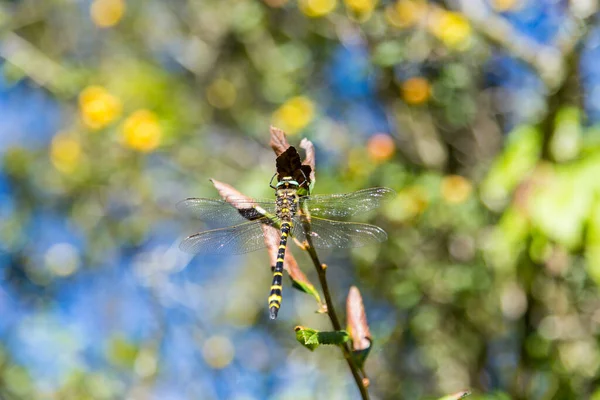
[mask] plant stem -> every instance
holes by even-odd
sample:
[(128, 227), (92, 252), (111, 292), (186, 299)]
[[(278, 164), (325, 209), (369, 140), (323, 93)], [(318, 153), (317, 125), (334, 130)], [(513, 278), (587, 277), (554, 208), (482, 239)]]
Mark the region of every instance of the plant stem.
[[(331, 296), (326, 277), (326, 268), (320, 261), (311, 241), (310, 235), (307, 235), (307, 243), (305, 249), (309, 254), (318, 273), (319, 279), (325, 299), (327, 309), (327, 313), (333, 326), (334, 330), (338, 331), (342, 330)], [(340, 346), (357, 385), (361, 394), (362, 400), (369, 400), (369, 394), (367, 389), (364, 385), (359, 369), (354, 361), (349, 345), (346, 343)]]

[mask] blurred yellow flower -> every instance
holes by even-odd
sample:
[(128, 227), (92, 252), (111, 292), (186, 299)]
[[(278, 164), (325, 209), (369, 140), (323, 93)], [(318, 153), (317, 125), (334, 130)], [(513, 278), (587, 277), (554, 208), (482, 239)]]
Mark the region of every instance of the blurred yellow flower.
[(337, 0), (299, 0), (299, 6), (301, 11), (306, 15), (310, 17), (321, 17), (328, 14), (334, 10), (336, 6)]
[(499, 12), (503, 12), (518, 8), (521, 4), (523, 0), (491, 0), (491, 4), (494, 9), (495, 10)]
[(366, 14), (371, 12), (375, 6), (378, 0), (344, 0), (347, 8), (351, 10), (356, 13), (362, 14)]
[(125, 121), (123, 127), (123, 136), (124, 144), (132, 149), (144, 152), (149, 152), (157, 148), (160, 144), (162, 134), (162, 130), (157, 115), (148, 110), (143, 109), (133, 112)]
[(295, 134), (307, 126), (314, 119), (314, 105), (311, 100), (303, 96), (296, 96), (298, 97), (291, 98), (275, 111), (273, 115), (273, 125), (281, 128), (289, 134)]
[(450, 175), (443, 178), (441, 184), (441, 192), (443, 199), (447, 202), (456, 204), (461, 203), (468, 199), (471, 193), (473, 188), (471, 182), (465, 178), (461, 176), (457, 175)]
[(100, 129), (104, 127), (120, 116), (122, 109), (121, 101), (115, 96), (109, 93), (105, 88), (98, 86), (88, 86), (79, 94), (79, 103), (80, 113), (84, 123), (91, 129)]
[(237, 96), (237, 91), (234, 85), (229, 81), (225, 79), (218, 79), (211, 83), (208, 87), (206, 91), (207, 100), (213, 107), (221, 109), (226, 109), (231, 107), (235, 103)]
[(427, 9), (427, 5), (424, 1), (406, 0), (400, 0), (394, 5), (389, 6), (386, 10), (385, 13), (388, 23), (398, 28), (405, 28), (413, 26), (426, 15)]
[(93, 22), (98, 26), (103, 28), (115, 26), (123, 17), (125, 10), (125, 4), (124, 0), (93, 0), (90, 10), (90, 14)]
[(370, 137), (367, 144), (367, 149), (369, 156), (373, 161), (378, 162), (382, 162), (387, 160), (391, 158), (395, 151), (395, 144), (391, 136), (387, 134), (383, 133), (378, 133)]
[(431, 89), (429, 82), (426, 78), (417, 76), (408, 79), (401, 84), (401, 91), (402, 97), (406, 103), (413, 105), (421, 104), (427, 101), (430, 97)]
[(53, 165), (57, 170), (63, 173), (69, 174), (75, 171), (82, 157), (81, 147), (79, 142), (66, 133), (58, 133), (52, 140), (50, 148), (50, 158)]
[(450, 12), (443, 10), (439, 10), (433, 14), (429, 20), (429, 28), (432, 33), (450, 47), (461, 49), (468, 47), (472, 32), (471, 26), (468, 20), (462, 15), (460, 13)]

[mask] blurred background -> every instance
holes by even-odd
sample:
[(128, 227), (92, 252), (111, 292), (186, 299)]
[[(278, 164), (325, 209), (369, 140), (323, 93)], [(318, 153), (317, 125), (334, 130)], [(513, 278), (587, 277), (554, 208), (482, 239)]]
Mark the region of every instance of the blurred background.
[[(374, 186), (391, 186), (399, 195), (370, 220), (387, 230), (390, 239), (381, 246), (319, 254), (328, 265), (330, 284), (342, 316), (349, 287), (357, 284), (363, 296), (374, 345), (366, 365), (373, 399), (430, 399), (470, 387), (474, 399), (599, 399), (600, 333), (600, 147), (600, 45), (596, 0), (43, 0), (0, 0), (0, 399), (356, 399), (359, 394), (338, 348), (322, 347), (311, 353), (294, 341), (294, 325), (331, 330), (327, 317), (315, 313), (314, 299), (286, 285), (278, 321), (268, 321), (267, 302), (271, 273), (266, 251), (235, 257), (190, 257), (177, 249), (181, 237), (206, 228), (175, 213), (175, 203), (187, 197), (218, 197), (208, 178), (225, 181), (250, 196), (269, 197), (275, 157), (268, 145), (270, 123), (285, 130), (293, 146), (306, 136), (316, 145), (316, 194), (343, 193)], [(309, 258), (292, 248), (304, 272), (316, 282)]]

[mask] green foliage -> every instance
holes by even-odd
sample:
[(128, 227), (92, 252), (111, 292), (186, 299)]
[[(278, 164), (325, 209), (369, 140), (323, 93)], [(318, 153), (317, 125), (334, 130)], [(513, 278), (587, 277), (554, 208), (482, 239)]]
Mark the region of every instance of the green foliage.
[(304, 293), (306, 293), (312, 296), (317, 302), (320, 306), (322, 303), (322, 301), (318, 291), (311, 283), (307, 281), (303, 281), (295, 280), (292, 277), (292, 286), (296, 289)]
[(342, 345), (347, 342), (350, 338), (349, 334), (345, 331), (320, 331), (313, 329), (299, 326), (295, 328), (297, 341), (307, 348), (312, 351), (321, 345)]
[(372, 340), (371, 342), (370, 340), (370, 344), (366, 349), (358, 350), (354, 350), (352, 351), (352, 355), (356, 364), (360, 369), (364, 368), (364, 365), (370, 353), (373, 346)]
[(465, 391), (454, 394), (445, 396), (437, 400), (458, 400), (463, 399), (469, 396), (470, 396), (471, 393), (468, 391)]
[(135, 343), (127, 340), (121, 336), (114, 336), (109, 342), (107, 353), (108, 360), (115, 366), (126, 368), (132, 368), (139, 350)]

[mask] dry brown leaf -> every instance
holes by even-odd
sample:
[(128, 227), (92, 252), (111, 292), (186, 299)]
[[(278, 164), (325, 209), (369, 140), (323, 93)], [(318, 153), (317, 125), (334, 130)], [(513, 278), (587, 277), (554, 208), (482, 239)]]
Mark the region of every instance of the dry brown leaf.
[(270, 145), (275, 153), (277, 157), (287, 150), (291, 146), (287, 140), (285, 132), (282, 130), (273, 126), (270, 126)]
[(366, 315), (361, 295), (358, 289), (354, 286), (351, 286), (347, 299), (347, 322), (348, 330), (351, 336), (353, 344), (353, 349), (357, 351), (364, 350), (370, 347), (371, 341), (371, 336), (367, 322)]
[[(277, 257), (281, 236), (280, 231), (273, 227), (266, 225), (262, 225), (266, 244), (270, 259), (270, 265), (275, 266), (278, 257)], [(284, 268), (292, 278), (297, 281), (296, 276), (297, 272), (291, 272), (293, 271), (297, 271), (302, 274), (294, 257), (289, 251), (286, 251), (284, 262)], [(303, 279), (307, 280), (305, 275)]]
[(215, 186), (220, 196), (226, 201), (233, 198), (241, 200), (247, 200), (249, 203), (253, 199), (244, 195), (236, 189), (232, 187), (232, 186), (214, 179), (210, 179), (211, 183)]
[(305, 138), (304, 137), (300, 143), (300, 147), (305, 151), (306, 156), (302, 164), (307, 165), (311, 167), (310, 179), (310, 182), (315, 182), (315, 153), (314, 146), (311, 141)]

